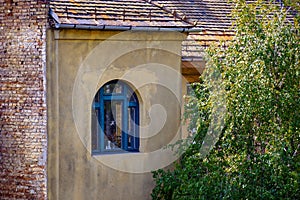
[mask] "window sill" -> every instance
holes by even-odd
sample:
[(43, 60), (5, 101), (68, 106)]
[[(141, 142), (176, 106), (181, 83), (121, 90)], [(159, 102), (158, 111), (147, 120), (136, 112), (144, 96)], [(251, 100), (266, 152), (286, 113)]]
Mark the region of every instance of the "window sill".
[(132, 151), (118, 150), (114, 150), (116, 151), (112, 151), (98, 152), (92, 153), (93, 158), (95, 156), (99, 156), (112, 155), (127, 154), (137, 154), (141, 152), (137, 151)]

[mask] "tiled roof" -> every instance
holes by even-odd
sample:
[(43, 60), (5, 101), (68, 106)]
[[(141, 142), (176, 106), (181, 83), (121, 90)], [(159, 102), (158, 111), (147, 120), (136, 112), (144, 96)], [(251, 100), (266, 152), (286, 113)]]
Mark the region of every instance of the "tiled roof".
[[(235, 34), (233, 25), (232, 24), (233, 20), (230, 15), (234, 5), (230, 3), (226, 0), (153, 0), (152, 2), (158, 3), (168, 10), (176, 10), (176, 12), (179, 16), (183, 16), (188, 21), (193, 21), (197, 28), (200, 28), (201, 31), (197, 32), (191, 32), (188, 36), (187, 40), (183, 42), (182, 49), (182, 55), (183, 61), (187, 60), (188, 61), (203, 60), (204, 54), (204, 49), (211, 45), (212, 43), (221, 41), (225, 41), (224, 44), (226, 48), (226, 42), (232, 39)], [(293, 16), (291, 12), (286, 16), (289, 21), (293, 21)], [(245, 0), (249, 3), (254, 3), (254, 0)], [(274, 2), (279, 6), (281, 5), (279, 0)], [(265, 1), (268, 3), (270, 2), (267, 0)]]
[(184, 41), (182, 45), (182, 55), (183, 61), (188, 60), (203, 60), (204, 54), (204, 49), (214, 42), (217, 42), (221, 40), (231, 40), (234, 35), (234, 32), (232, 26), (232, 20), (230, 16), (232, 5), (226, 0), (152, 0), (151, 3), (158, 5), (163, 9), (169, 12), (175, 12), (179, 18), (184, 19), (190, 23), (194, 25), (202, 31), (192, 32), (188, 35), (188, 39)]
[(88, 1), (84, 0), (52, 0), (50, 3), (50, 8), (57, 17), (58, 22), (62, 24), (87, 25), (99, 26), (103, 25), (118, 26), (170, 27), (191, 27), (195, 26), (207, 30), (211, 30), (226, 31), (231, 29), (231, 19), (229, 16), (232, 6), (225, 0), (92, 0)]
[[(200, 28), (205, 31), (228, 32), (226, 31), (232, 32), (234, 28), (232, 25), (233, 20), (230, 15), (231, 12), (234, 7), (233, 3), (227, 0), (151, 0), (151, 3), (160, 5), (163, 9), (177, 13), (178, 18), (183, 18), (187, 21), (196, 25), (196, 27)], [(271, 2), (279, 6), (283, 5), (281, 0), (272, 1), (268, 0), (264, 0), (265, 3), (268, 4)], [(290, 21), (293, 21), (293, 15), (290, 11), (286, 18)], [(255, 3), (257, 0), (246, 0), (247, 3)]]
[(182, 52), (183, 60), (196, 59), (201, 60), (203, 56), (203, 49), (212, 43), (221, 39), (230, 40), (233, 34), (231, 27), (231, 21), (229, 15), (231, 8), (227, 1), (221, 0), (92, 0), (88, 1), (84, 0), (54, 0), (50, 2), (51, 14), (57, 24), (70, 25), (80, 27), (99, 27), (104, 26), (127, 27), (169, 27), (198, 28), (199, 32), (190, 33), (186, 41), (183, 42)]
[[(88, 0), (50, 0), (50, 13), (55, 23), (56, 27), (63, 27), (80, 28), (95, 28), (104, 29), (108, 27), (115, 29), (127, 30), (140, 27), (145, 28), (180, 28), (180, 30), (190, 32), (186, 41), (183, 42), (182, 49), (182, 53), (183, 61), (198, 60), (203, 60), (204, 49), (212, 43), (222, 40), (226, 41), (231, 40), (234, 35), (230, 13), (233, 6), (226, 0)], [(247, 2), (252, 2), (255, 0), (247, 0)]]
[(204, 56), (204, 50), (208, 47), (213, 43), (217, 43), (220, 41), (224, 41), (224, 45), (226, 45), (226, 41), (229, 41), (233, 39), (234, 33), (233, 31), (210, 31), (202, 30), (204, 31), (190, 33), (185, 41), (183, 41), (182, 46), (182, 60), (184, 61), (197, 60), (203, 60)]
[(111, 26), (124, 27), (128, 26), (141, 27), (192, 27), (192, 25), (183, 19), (178, 18), (175, 13), (168, 12), (163, 9), (157, 4), (142, 0), (88, 0), (90, 1), (82, 0), (55, 0), (50, 2), (51, 15), (55, 20), (57, 24), (77, 25), (100, 26)]
[(222, 31), (231, 29), (232, 22), (229, 16), (230, 12), (231, 12), (232, 6), (227, 0), (152, 0), (151, 2), (161, 5), (164, 9), (169, 10), (175, 12), (180, 16), (191, 22), (193, 22), (196, 26), (206, 30), (215, 30)]

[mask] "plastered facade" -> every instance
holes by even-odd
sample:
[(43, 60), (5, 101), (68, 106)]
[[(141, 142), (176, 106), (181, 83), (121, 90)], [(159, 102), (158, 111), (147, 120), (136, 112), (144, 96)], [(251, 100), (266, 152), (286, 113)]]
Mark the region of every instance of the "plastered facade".
[[(48, 193), (49, 199), (101, 199), (105, 200), (122, 199), (151, 199), (150, 194), (154, 184), (150, 171), (170, 165), (177, 158), (171, 150), (163, 148), (167, 145), (174, 142), (181, 137), (181, 127), (180, 122), (182, 90), (181, 63), (181, 43), (185, 38), (184, 34), (173, 32), (129, 32), (78, 30), (49, 30), (47, 34), (47, 82), (49, 150), (48, 151)], [(93, 97), (102, 85), (111, 80), (116, 79), (124, 81), (136, 91), (140, 104), (140, 148), (138, 153), (130, 153), (103, 155), (91, 155), (91, 108)]]

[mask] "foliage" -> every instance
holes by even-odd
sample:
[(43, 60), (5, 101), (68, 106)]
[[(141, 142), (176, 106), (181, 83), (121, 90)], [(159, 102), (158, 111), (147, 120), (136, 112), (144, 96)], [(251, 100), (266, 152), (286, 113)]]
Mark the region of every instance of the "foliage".
[[(286, 19), (286, 9), (272, 4), (264, 4), (260, 1), (249, 5), (243, 1), (235, 1), (236, 6), (233, 12), (235, 22), (236, 37), (226, 49), (213, 46), (207, 52), (208, 59), (206, 73), (202, 78), (199, 84), (194, 85), (195, 96), (189, 98), (189, 102), (186, 106), (187, 115), (191, 119), (190, 126), (197, 125), (197, 133), (186, 150), (186, 143), (179, 148), (184, 148), (185, 152), (173, 170), (165, 171), (161, 169), (152, 173), (157, 185), (152, 192), (152, 199), (266, 199), (300, 199), (300, 156), (299, 152), (300, 144), (300, 31), (297, 23), (291, 22)], [(219, 138), (208, 156), (204, 157), (200, 150), (210, 126), (216, 103), (220, 103), (219, 98), (224, 100), (227, 109), (224, 125)], [(218, 76), (221, 76), (221, 82), (216, 81)], [(217, 88), (218, 93), (212, 93)]]

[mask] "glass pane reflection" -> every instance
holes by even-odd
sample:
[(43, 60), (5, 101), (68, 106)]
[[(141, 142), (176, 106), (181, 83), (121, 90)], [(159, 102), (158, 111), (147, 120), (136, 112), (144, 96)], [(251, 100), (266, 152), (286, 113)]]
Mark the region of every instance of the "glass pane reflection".
[(105, 141), (104, 148), (108, 150), (111, 149), (121, 148), (122, 125), (122, 101), (105, 101), (104, 104), (104, 127)]
[(118, 83), (109, 83), (111, 84), (106, 84), (103, 89), (105, 95), (109, 94), (113, 94), (113, 93), (117, 94), (121, 94), (123, 90), (122, 84)]

